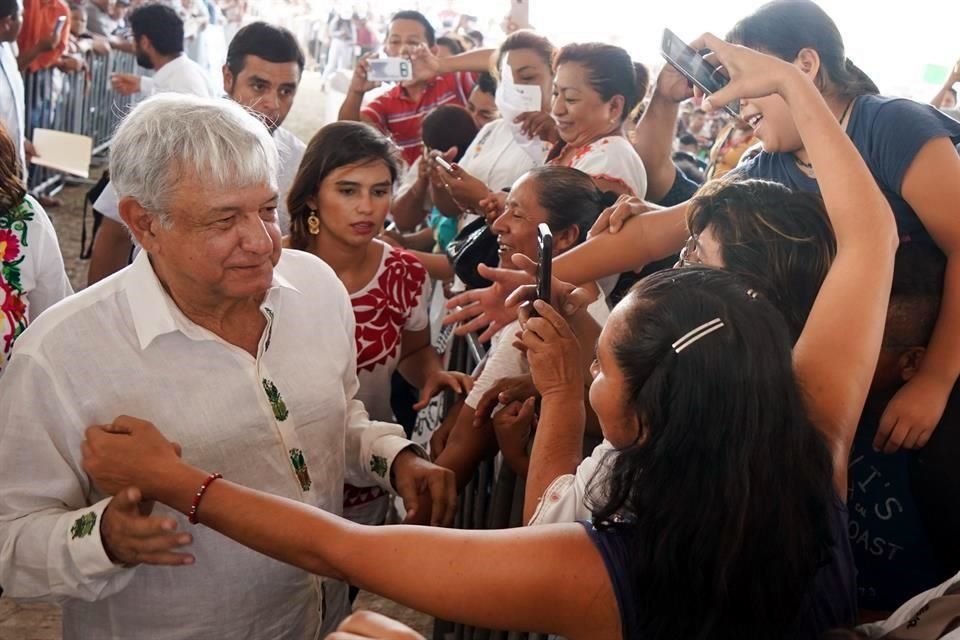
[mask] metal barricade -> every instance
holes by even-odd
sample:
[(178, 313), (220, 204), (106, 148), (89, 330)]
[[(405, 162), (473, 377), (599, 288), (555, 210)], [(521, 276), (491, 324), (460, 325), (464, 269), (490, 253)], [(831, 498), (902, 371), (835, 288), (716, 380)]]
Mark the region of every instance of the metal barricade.
[[(115, 51), (108, 54), (87, 53), (84, 57), (86, 70), (67, 72), (54, 68), (24, 74), (26, 139), (32, 140), (35, 128), (51, 129), (89, 136), (93, 139), (93, 152), (95, 156), (103, 154), (107, 149), (115, 127), (133, 103), (134, 98), (121, 96), (113, 91), (110, 84), (110, 75), (117, 72), (132, 73), (136, 72), (136, 58), (129, 54)], [(65, 174), (32, 164), (29, 168), (29, 189), (33, 194), (46, 195), (57, 192), (65, 183)]]
[[(518, 477), (506, 463), (498, 465), (492, 457), (482, 463), (459, 497), (459, 504), (454, 526), (463, 529), (501, 529), (523, 526), (523, 509), (525, 486), (524, 479)], [(458, 640), (545, 640), (546, 636), (538, 634), (481, 629), (435, 619), (433, 640), (444, 640), (451, 638)], [(452, 353), (449, 369), (472, 374), (485, 355), (485, 350), (474, 335), (469, 335), (464, 338), (457, 338), (451, 346)]]

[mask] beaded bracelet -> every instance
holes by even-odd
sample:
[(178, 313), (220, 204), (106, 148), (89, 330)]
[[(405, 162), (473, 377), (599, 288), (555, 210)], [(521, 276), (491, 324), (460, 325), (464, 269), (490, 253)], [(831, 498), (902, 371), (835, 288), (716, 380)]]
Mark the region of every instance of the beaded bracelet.
[(195, 494), (190, 511), (188, 515), (188, 520), (190, 523), (195, 525), (199, 523), (198, 512), (198, 508), (203, 496), (208, 488), (214, 481), (223, 477), (221, 473), (213, 473), (207, 478)]

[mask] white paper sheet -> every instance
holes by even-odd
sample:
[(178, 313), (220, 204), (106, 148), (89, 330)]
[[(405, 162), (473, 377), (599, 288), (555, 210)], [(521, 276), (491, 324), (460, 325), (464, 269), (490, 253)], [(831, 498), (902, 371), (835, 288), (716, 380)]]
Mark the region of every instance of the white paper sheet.
[(91, 137), (47, 129), (35, 129), (33, 133), (33, 144), (39, 154), (33, 158), (31, 163), (85, 178), (89, 178), (89, 169), (92, 152), (92, 141)]

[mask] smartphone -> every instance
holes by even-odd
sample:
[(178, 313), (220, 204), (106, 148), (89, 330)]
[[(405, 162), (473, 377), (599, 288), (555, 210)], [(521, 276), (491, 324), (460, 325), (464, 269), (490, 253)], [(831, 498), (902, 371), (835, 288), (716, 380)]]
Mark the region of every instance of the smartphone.
[(433, 161), (442, 168), (449, 173), (453, 173), (454, 171), (453, 167), (441, 156), (435, 156)]
[[(669, 29), (665, 28), (661, 48), (661, 53), (666, 60), (692, 83), (707, 94), (712, 94), (725, 86), (730, 81), (718, 68), (703, 58), (701, 54), (689, 46)], [(739, 117), (739, 101), (723, 105), (723, 108), (735, 117)]]
[(407, 58), (391, 57), (385, 58), (375, 58), (368, 61), (368, 70), (367, 77), (369, 81), (384, 82), (397, 82), (413, 79), (413, 72), (412, 63)]
[(66, 24), (67, 16), (59, 16), (56, 20), (53, 32), (54, 38), (59, 39)]
[[(552, 233), (548, 225), (541, 222), (538, 226), (538, 263), (536, 289), (536, 293), (537, 299), (545, 301), (547, 304), (551, 304), (552, 257), (553, 251), (553, 242)], [(538, 315), (534, 308), (531, 315)]]

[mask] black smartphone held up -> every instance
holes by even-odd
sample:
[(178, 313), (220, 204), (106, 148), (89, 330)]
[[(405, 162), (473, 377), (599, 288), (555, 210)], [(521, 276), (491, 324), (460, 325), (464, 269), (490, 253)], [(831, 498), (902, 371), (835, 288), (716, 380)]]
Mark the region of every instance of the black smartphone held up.
[[(666, 60), (692, 83), (707, 94), (712, 94), (728, 84), (729, 80), (718, 68), (703, 58), (704, 57), (669, 30), (665, 28), (661, 48), (661, 53)], [(732, 102), (722, 106), (725, 110), (735, 117), (739, 117), (739, 102)]]
[[(538, 263), (536, 289), (536, 298), (550, 304), (551, 302), (552, 257), (553, 249), (553, 242), (552, 233), (548, 225), (541, 222), (538, 226)], [(533, 308), (532, 315), (539, 315)]]

